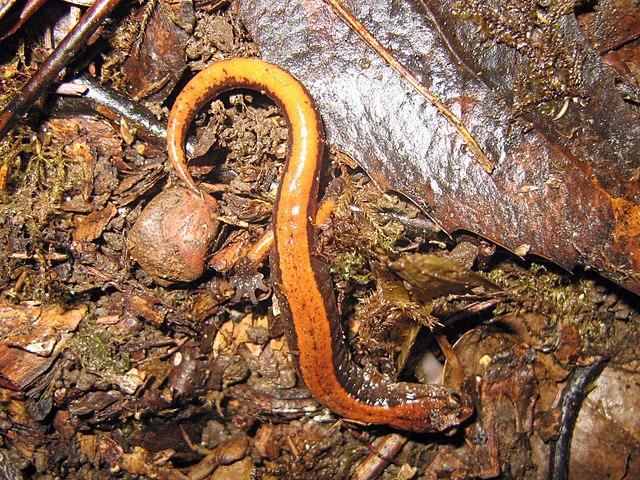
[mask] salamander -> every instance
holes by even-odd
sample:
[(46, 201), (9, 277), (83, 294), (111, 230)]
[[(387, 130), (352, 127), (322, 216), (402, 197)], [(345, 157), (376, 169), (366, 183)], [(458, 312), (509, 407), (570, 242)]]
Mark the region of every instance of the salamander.
[(282, 313), (291, 325), (288, 337), (302, 379), (313, 396), (332, 411), (350, 420), (366, 423), (388, 425), (399, 429), (418, 432), (443, 431), (460, 424), (473, 413), (472, 401), (468, 395), (441, 385), (427, 385), (394, 381), (376, 371), (363, 369), (352, 360), (347, 345), (329, 271), (318, 255), (316, 226), (313, 220), (316, 216), (319, 178), (325, 142), (321, 119), (313, 100), (302, 84), (288, 72), (275, 65), (253, 58), (233, 58), (214, 63), (196, 75), (184, 88), (177, 98), (169, 116), (167, 132), (169, 156), (180, 179), (195, 193), (199, 191), (186, 166), (184, 147), (188, 127), (200, 108), (222, 92), (234, 89), (250, 89), (263, 93), (278, 105), (286, 118), (289, 134), (289, 149), (275, 205), (272, 226), (274, 241), (270, 260), (273, 284)]

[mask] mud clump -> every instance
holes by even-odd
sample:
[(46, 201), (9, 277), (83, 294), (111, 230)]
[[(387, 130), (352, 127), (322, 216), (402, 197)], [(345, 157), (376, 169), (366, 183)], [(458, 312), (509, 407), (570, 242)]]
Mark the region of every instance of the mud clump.
[(173, 187), (162, 192), (149, 202), (136, 221), (129, 233), (127, 243), (130, 255), (159, 284), (165, 285), (175, 282), (188, 282), (196, 280), (203, 274), (205, 260), (211, 246), (219, 231), (219, 222), (217, 218), (220, 211), (218, 203), (214, 198), (203, 192), (201, 197), (181, 187)]

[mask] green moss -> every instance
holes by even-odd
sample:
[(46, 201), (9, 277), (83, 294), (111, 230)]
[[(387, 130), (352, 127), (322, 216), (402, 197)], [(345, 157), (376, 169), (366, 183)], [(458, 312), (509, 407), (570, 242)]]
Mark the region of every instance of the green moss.
[(32, 156), (36, 150), (36, 141), (35, 132), (28, 127), (18, 126), (12, 130), (9, 134), (0, 141), (0, 167), (6, 174), (3, 187), (1, 190), (3, 195), (3, 201), (7, 201), (7, 187), (17, 176), (23, 162)]
[(357, 252), (346, 252), (338, 255), (332, 262), (330, 268), (331, 273), (338, 277), (340, 279), (347, 282), (363, 285), (367, 284), (371, 279), (367, 261), (363, 255)]
[(489, 45), (495, 43), (505, 45), (517, 51), (527, 66), (515, 77), (513, 88), (515, 113), (523, 113), (531, 108), (540, 107), (542, 112), (554, 116), (563, 102), (572, 97), (580, 97), (584, 96), (580, 89), (581, 77), (581, 65), (577, 46), (569, 43), (563, 36), (560, 23), (563, 16), (573, 14), (574, 0), (495, 0), (488, 2), (484, 0), (458, 0), (453, 7), (454, 14), (475, 24)]
[(419, 215), (419, 210), (414, 206), (391, 195), (384, 194), (367, 181), (363, 180), (354, 181), (346, 179), (347, 184), (342, 195), (338, 200), (334, 220), (337, 231), (335, 235), (345, 250), (356, 250), (366, 257), (392, 256), (397, 253), (399, 247), (409, 242), (406, 236), (406, 229), (394, 216), (411, 218)]
[(12, 208), (23, 213), (37, 223), (39, 228), (48, 223), (50, 213), (56, 209), (64, 194), (79, 183), (81, 179), (69, 173), (68, 165), (75, 160), (65, 155), (63, 150), (64, 140), (52, 134), (37, 135), (32, 129), (26, 126), (18, 126), (6, 137), (0, 141), (0, 166), (6, 173), (5, 185), (0, 190), (3, 204), (12, 203)]
[(592, 321), (588, 322), (581, 326), (580, 331), (580, 335), (585, 341), (590, 343), (594, 343), (603, 338), (607, 331), (607, 325), (600, 321)]
[(122, 374), (130, 369), (130, 361), (128, 355), (119, 353), (115, 341), (108, 333), (95, 327), (95, 323), (89, 321), (82, 323), (78, 332), (71, 341), (69, 345), (69, 349), (78, 355), (84, 368), (89, 372), (102, 377), (108, 377), (112, 374)]
[[(28, 126), (18, 124), (0, 143), (0, 218), (5, 219), (0, 224), (0, 281), (7, 286), (16, 280), (22, 272), (28, 272), (26, 277), (22, 279), (20, 291), (12, 300), (37, 300), (46, 302), (65, 301), (71, 296), (68, 286), (58, 279), (58, 275), (49, 271), (53, 264), (47, 257), (48, 252), (63, 253), (65, 233), (69, 231), (72, 214), (61, 212), (59, 207), (66, 193), (82, 185), (84, 174), (78, 160), (66, 153), (65, 145), (70, 141), (66, 133), (50, 128), (37, 133)], [(12, 254), (20, 254), (23, 258), (13, 258)]]
[(598, 308), (600, 295), (596, 290), (592, 281), (585, 280), (578, 282), (571, 282), (569, 278), (558, 273), (550, 271), (544, 266), (533, 263), (528, 270), (517, 270), (509, 271), (505, 268), (497, 268), (488, 273), (488, 277), (503, 289), (508, 300), (497, 306), (494, 310), (495, 316), (513, 312), (517, 313), (532, 312), (542, 314), (548, 317), (550, 327), (560, 323), (565, 324), (577, 325), (585, 342), (592, 343), (603, 339), (608, 332), (608, 326), (611, 321), (611, 312)]
[(26, 65), (26, 59), (25, 46), (24, 42), (20, 42), (14, 58), (6, 64), (0, 66), (0, 110), (4, 108), (34, 72), (36, 67)]

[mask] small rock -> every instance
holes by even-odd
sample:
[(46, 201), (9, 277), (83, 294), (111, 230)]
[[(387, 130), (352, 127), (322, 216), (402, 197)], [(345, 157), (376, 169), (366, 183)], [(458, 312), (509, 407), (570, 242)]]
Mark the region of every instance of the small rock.
[(165, 285), (175, 282), (189, 282), (197, 279), (203, 274), (206, 256), (219, 231), (219, 205), (214, 198), (205, 193), (201, 197), (181, 187), (174, 187), (160, 193), (146, 206), (129, 232), (127, 243), (130, 254), (156, 282)]

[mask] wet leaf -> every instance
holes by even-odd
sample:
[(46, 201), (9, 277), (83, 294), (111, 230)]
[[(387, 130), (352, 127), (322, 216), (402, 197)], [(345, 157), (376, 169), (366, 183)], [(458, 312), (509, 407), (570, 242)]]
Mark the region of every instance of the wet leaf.
[(117, 211), (116, 207), (112, 204), (108, 204), (104, 209), (91, 212), (89, 215), (80, 219), (73, 233), (73, 240), (76, 242), (90, 242), (100, 237), (111, 219), (116, 215)]
[(470, 270), (460, 263), (437, 255), (417, 254), (410, 254), (388, 265), (406, 282), (410, 285), (415, 297), (423, 302), (447, 295), (468, 293), (477, 288), (492, 291), (497, 289), (494, 284), (482, 276)]
[(137, 38), (125, 63), (123, 72), (126, 78), (126, 85), (127, 93), (133, 97), (143, 99), (148, 102), (161, 102), (165, 100), (177, 83), (186, 67), (185, 49), (189, 36), (187, 32), (193, 30), (194, 16), (193, 7), (187, 3), (176, 3), (152, 2), (138, 12), (138, 19), (144, 31), (139, 34), (143, 38)]
[(65, 310), (60, 307), (43, 308), (26, 304), (13, 307), (0, 307), (0, 336), (2, 340), (0, 344), (0, 386), (18, 390), (24, 389), (35, 381), (51, 366), (70, 338), (70, 332), (75, 330), (88, 309), (84, 306), (70, 310)]
[(545, 257), (570, 270), (577, 264), (596, 268), (609, 278), (636, 292), (640, 292), (640, 215), (638, 182), (633, 177), (639, 165), (640, 127), (637, 108), (626, 102), (616, 89), (614, 75), (588, 43), (577, 26), (571, 2), (551, 2), (545, 7), (540, 2), (462, 1), (348, 2), (355, 15), (424, 85), (461, 119), (496, 168), (489, 175), (452, 125), (423, 97), (412, 89), (320, 0), (292, 1), (239, 0), (240, 15), (259, 46), (263, 57), (288, 69), (305, 84), (319, 105), (330, 141), (357, 160), (382, 188), (403, 192), (449, 233), (462, 229), (473, 231), (513, 251), (526, 244), (528, 253)]
[(593, 389), (584, 401), (574, 429), (569, 468), (572, 476), (578, 478), (607, 479), (611, 478), (628, 479), (637, 478), (640, 473), (640, 464), (637, 454), (640, 444), (640, 423), (638, 415), (640, 386), (636, 372), (606, 366), (596, 382)]
[[(640, 37), (640, 5), (633, 0), (610, 0), (606, 2), (598, 2), (592, 10), (586, 12), (578, 18), (578, 22), (583, 32), (589, 39), (594, 48), (603, 53), (615, 50), (624, 51), (627, 47), (631, 50), (638, 47), (631, 44)], [(635, 56), (636, 66), (640, 60)]]

